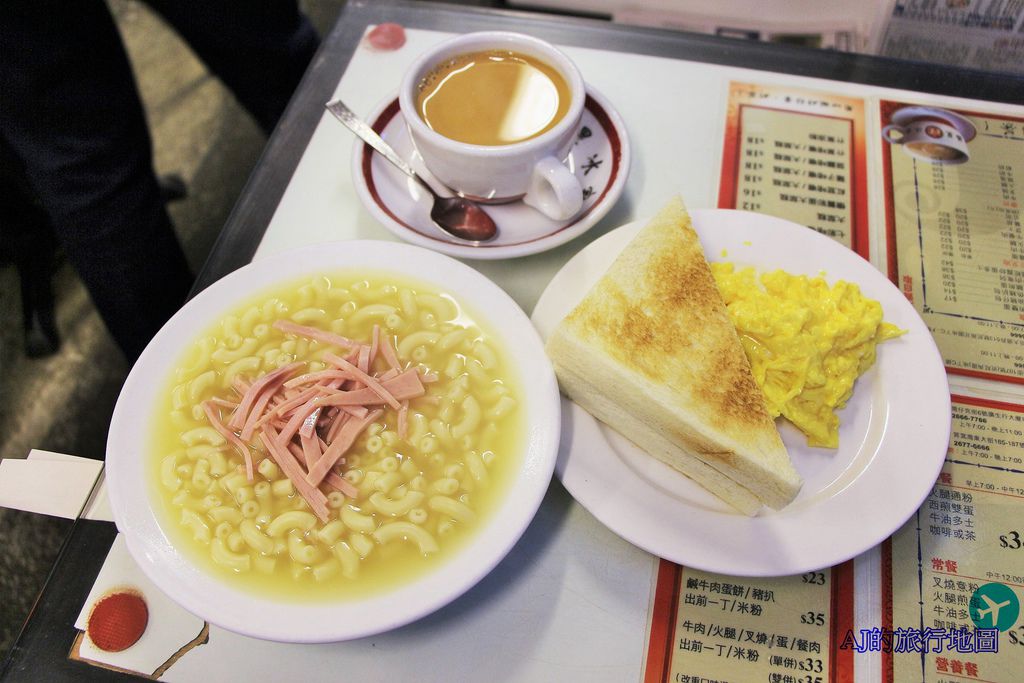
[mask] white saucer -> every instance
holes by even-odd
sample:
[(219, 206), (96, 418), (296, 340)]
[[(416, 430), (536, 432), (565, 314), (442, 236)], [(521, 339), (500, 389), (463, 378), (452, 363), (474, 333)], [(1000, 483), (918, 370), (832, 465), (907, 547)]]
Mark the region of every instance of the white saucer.
[[(520, 201), (484, 207), (497, 224), (499, 232), (493, 240), (480, 244), (466, 242), (442, 232), (429, 218), (430, 199), (417, 184), (364, 144), (355, 145), (352, 162), (352, 178), (359, 198), (370, 212), (392, 233), (408, 242), (454, 256), (475, 259), (497, 259), (518, 257), (545, 251), (565, 243), (587, 231), (610, 210), (622, 193), (630, 166), (630, 148), (623, 120), (603, 96), (589, 88), (579, 132), (569, 155), (569, 161), (587, 195), (581, 212), (568, 221), (554, 221)], [(432, 180), (413, 144), (395, 96), (384, 101), (366, 120), (420, 175)], [(434, 180), (434, 188), (444, 187)]]
[(947, 123), (957, 129), (963, 137), (965, 142), (970, 142), (976, 135), (976, 127), (969, 119), (953, 111), (938, 108), (921, 106), (910, 106), (899, 109), (891, 115), (891, 122), (897, 125), (904, 126), (918, 119), (936, 118)]

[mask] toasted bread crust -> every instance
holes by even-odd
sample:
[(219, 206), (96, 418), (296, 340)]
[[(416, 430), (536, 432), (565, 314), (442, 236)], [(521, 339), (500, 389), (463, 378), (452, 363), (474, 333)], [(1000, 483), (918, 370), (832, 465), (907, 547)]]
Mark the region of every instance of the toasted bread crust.
[(559, 380), (566, 392), (576, 397), (577, 404), (592, 415), (617, 431), (649, 454), (692, 479), (743, 514), (754, 516), (762, 506), (762, 501), (745, 488), (699, 458), (688, 454), (686, 447), (690, 442), (671, 440), (629, 414), (624, 408), (620, 396), (609, 396), (597, 390), (588, 379), (575, 374), (571, 369), (558, 366)]
[(686, 387), (694, 402), (703, 405), (710, 423), (719, 429), (742, 430), (764, 430), (778, 437), (726, 309), (687, 214), (680, 224), (669, 220), (658, 220), (646, 229), (646, 236), (656, 239), (633, 244), (630, 248), (656, 247), (643, 269), (633, 268), (632, 259), (619, 259), (584, 301), (566, 318), (569, 326), (578, 326), (580, 336), (602, 345), (614, 359), (655, 383), (669, 381)]
[[(685, 208), (678, 198), (659, 213), (631, 242), (599, 282), (557, 328), (548, 346), (557, 370), (571, 367), (578, 375), (587, 371), (585, 367), (606, 368), (600, 356), (606, 357), (609, 375), (615, 374), (619, 388), (627, 384), (644, 388), (638, 395), (650, 405), (629, 406), (631, 411), (668, 439), (746, 487), (772, 507), (782, 507), (796, 495), (802, 482), (791, 464), (752, 373)], [(601, 386), (599, 391), (615, 394), (616, 386)], [(573, 347), (572, 358), (563, 351)]]

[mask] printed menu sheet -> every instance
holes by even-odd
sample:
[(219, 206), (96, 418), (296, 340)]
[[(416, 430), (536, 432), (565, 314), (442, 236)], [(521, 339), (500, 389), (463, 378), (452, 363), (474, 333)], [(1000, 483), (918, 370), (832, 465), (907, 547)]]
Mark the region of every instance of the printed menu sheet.
[(883, 547), (883, 612), (886, 622), (881, 627), (860, 631), (858, 647), (883, 652), (883, 678), (890, 682), (915, 680), (930, 683), (956, 683), (973, 680), (1000, 683), (1020, 682), (1024, 668), (1024, 620), (1020, 611), (1024, 595), (1024, 406), (954, 394), (951, 444), (939, 480), (918, 513)]
[[(853, 563), (790, 577), (738, 578), (709, 573), (661, 560), (652, 599), (644, 677), (645, 683), (724, 683), (728, 681), (766, 681), (770, 683), (833, 683), (853, 680)], [(867, 257), (869, 253), (863, 100), (787, 87), (734, 83), (730, 83), (718, 207), (752, 211), (784, 218), (810, 227)]]
[(868, 224), (863, 100), (779, 86), (755, 85), (735, 82), (730, 84), (718, 205), (722, 208), (747, 210), (788, 219), (817, 230), (868, 258)]
[(887, 101), (880, 102), (886, 197), (889, 275), (915, 305), (932, 332), (950, 372), (1024, 384), (1024, 236), (1021, 205), (1024, 194), (1024, 120)]
[(728, 681), (765, 681), (769, 683), (832, 683), (853, 681), (853, 649), (848, 646), (853, 627), (853, 562), (820, 571), (779, 578), (739, 578), (707, 573), (662, 560), (659, 566), (650, 615), (648, 646), (643, 679), (645, 683), (724, 683)]

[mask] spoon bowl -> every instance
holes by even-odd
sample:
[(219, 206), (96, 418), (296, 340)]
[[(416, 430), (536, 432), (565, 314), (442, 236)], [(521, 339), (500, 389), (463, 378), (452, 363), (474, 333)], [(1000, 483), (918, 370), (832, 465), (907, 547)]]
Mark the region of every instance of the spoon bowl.
[(431, 195), (433, 201), (430, 216), (434, 224), (444, 232), (457, 238), (472, 243), (481, 243), (493, 239), (498, 233), (497, 227), (493, 220), (477, 203), (460, 196), (442, 197), (402, 159), (394, 151), (369, 125), (360, 119), (339, 99), (327, 103), (326, 108), (340, 121), (361, 139), (390, 162), (413, 179)]

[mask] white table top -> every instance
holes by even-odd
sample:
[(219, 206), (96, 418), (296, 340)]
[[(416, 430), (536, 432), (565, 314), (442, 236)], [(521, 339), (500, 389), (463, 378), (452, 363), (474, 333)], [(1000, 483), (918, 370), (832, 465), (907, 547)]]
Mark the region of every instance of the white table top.
[[(430, 680), (431, 661), (452, 672), (452, 654), (471, 642), (487, 656), (466, 658), (466, 677), (517, 681), (560, 680), (559, 671), (576, 680), (609, 681), (636, 680), (642, 673), (650, 590), (658, 560), (606, 531), (556, 483), (526, 537), (496, 572), (462, 600), (417, 624), (380, 637), (313, 650), (325, 663), (337, 657), (348, 673), (398, 680), (398, 672)], [(465, 261), (501, 285), (529, 314), (547, 283), (571, 255), (612, 228), (655, 212), (673, 193), (680, 193), (690, 208), (716, 207), (727, 94), (730, 81), (789, 85), (867, 99), (911, 97), (916, 102), (985, 109), (986, 104), (877, 87), (570, 46), (566, 50), (588, 82), (608, 98), (626, 122), (634, 161), (623, 197), (602, 221), (580, 238), (546, 253), (505, 261)], [(326, 112), (311, 139), (257, 251), (254, 260), (288, 248), (331, 240), (396, 238), (374, 220), (355, 195), (350, 169), (356, 138)], [(370, 113), (386, 98), (393, 98), (406, 66), (421, 51), (452, 34), (407, 29), (408, 42), (397, 52), (379, 52), (359, 47), (333, 93), (361, 116)], [(879, 562), (877, 548), (857, 559), (857, 624), (880, 624), (878, 582)], [(883, 202), (871, 201), (872, 262), (880, 265), (884, 251)], [(857, 654), (857, 681), (879, 680), (878, 653)], [(210, 655), (178, 664), (182, 676), (194, 665), (212, 673), (227, 664)], [(266, 657), (250, 663), (254, 672), (274, 671), (275, 646), (268, 646)], [(868, 106), (867, 129), (868, 139), (879, 134), (877, 106)], [(869, 176), (870, 197), (880, 197), (883, 190), (880, 172)], [(879, 169), (877, 146), (868, 145), (868, 168)], [(1000, 106), (1000, 110), (1024, 113), (1024, 107)]]

